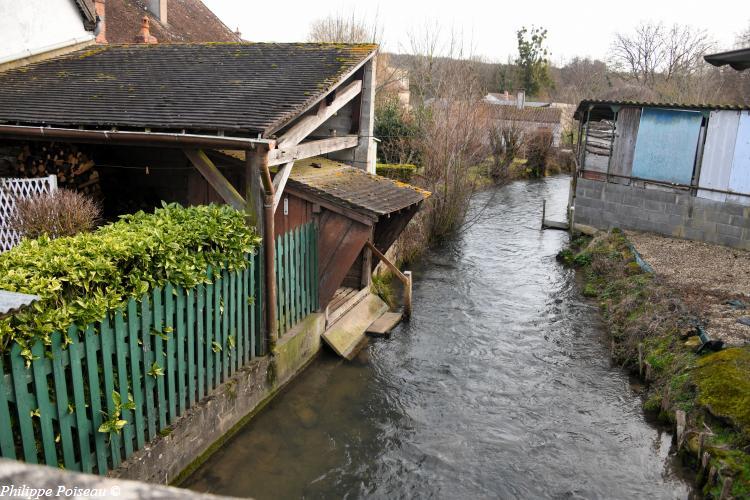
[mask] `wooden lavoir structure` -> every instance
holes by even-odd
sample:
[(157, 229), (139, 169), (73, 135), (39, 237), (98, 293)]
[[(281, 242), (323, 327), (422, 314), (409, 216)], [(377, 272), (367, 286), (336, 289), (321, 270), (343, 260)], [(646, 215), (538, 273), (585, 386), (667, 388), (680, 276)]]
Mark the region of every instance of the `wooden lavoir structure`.
[[(319, 249), (318, 272), (321, 310), (339, 309), (369, 287), (370, 272), (375, 266), (368, 242), (385, 254), (428, 194), (374, 175), (373, 105), (376, 45), (213, 43), (141, 46), (100, 46), (0, 74), (0, 147), (17, 147), (20, 156), (33, 163), (43, 147), (71, 151), (93, 163), (105, 213), (110, 217), (140, 209), (149, 209), (162, 201), (192, 204), (223, 202), (248, 213), (248, 223), (256, 226), (264, 237), (264, 291), (268, 304), (276, 304), (277, 278), (274, 266), (277, 239), (312, 221), (317, 229)], [(279, 336), (278, 309), (268, 306), (263, 317), (270, 350)]]

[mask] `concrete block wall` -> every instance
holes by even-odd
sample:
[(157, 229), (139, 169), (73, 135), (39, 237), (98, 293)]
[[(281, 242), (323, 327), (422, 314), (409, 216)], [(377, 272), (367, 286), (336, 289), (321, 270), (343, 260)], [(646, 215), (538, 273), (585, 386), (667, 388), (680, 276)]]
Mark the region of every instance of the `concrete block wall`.
[(750, 250), (750, 206), (727, 202), (721, 202), (695, 197), (688, 193), (669, 189), (653, 189), (578, 178), (576, 189), (574, 222), (602, 229), (618, 228), (652, 232), (680, 238), (702, 241)]

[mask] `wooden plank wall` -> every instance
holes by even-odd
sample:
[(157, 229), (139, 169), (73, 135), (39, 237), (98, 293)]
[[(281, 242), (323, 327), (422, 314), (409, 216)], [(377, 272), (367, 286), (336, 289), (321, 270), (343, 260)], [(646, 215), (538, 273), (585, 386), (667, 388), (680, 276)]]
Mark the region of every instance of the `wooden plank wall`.
[(325, 307), (333, 296), (335, 292), (343, 283), (350, 269), (357, 259), (365, 244), (372, 233), (372, 227), (353, 220), (329, 210), (322, 210), (318, 220), (319, 241), (318, 245), (320, 289), (319, 293), (320, 307)]
[(584, 177), (595, 179), (604, 179), (608, 169), (610, 152), (611, 147), (614, 134), (614, 123), (610, 120), (588, 122), (586, 130), (585, 157), (584, 162)]
[[(275, 235), (277, 236), (285, 234), (302, 226), (309, 223), (313, 220), (313, 204), (306, 200), (300, 198), (286, 192), (281, 200), (274, 216)], [(288, 213), (284, 215), (284, 199), (288, 200)]]
[[(612, 153), (609, 165), (609, 173), (629, 177), (632, 175), (632, 171), (633, 159), (641, 112), (641, 109), (636, 107), (624, 107), (618, 112), (616, 120)], [(617, 177), (611, 177), (610, 182), (625, 184), (629, 184), (630, 180)]]

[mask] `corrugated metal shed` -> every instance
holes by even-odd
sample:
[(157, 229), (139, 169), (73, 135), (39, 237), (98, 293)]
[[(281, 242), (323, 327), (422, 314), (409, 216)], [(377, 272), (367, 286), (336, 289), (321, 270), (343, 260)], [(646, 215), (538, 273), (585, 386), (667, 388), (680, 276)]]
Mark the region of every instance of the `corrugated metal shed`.
[(640, 120), (633, 163), (633, 177), (690, 185), (692, 179), (696, 153), (703, 115), (699, 112), (644, 108)]
[(612, 106), (621, 107), (627, 106), (647, 108), (659, 108), (681, 110), (706, 111), (717, 110), (750, 110), (749, 106), (702, 103), (670, 103), (641, 101), (619, 100), (583, 100), (579, 104), (574, 114), (574, 118), (578, 120), (584, 119), (588, 114), (589, 108), (591, 108), (591, 120), (600, 120), (600, 116), (603, 112), (607, 117), (611, 112)]
[(32, 304), (35, 301), (39, 300), (39, 296), (6, 291), (0, 289), (0, 317), (4, 317)]
[[(732, 171), (729, 180), (729, 190), (734, 192), (750, 194), (750, 112), (745, 111), (741, 114), (737, 131), (737, 137), (734, 149), (734, 155), (732, 165)], [(750, 204), (750, 196), (727, 195), (727, 201), (731, 201), (744, 204)]]
[[(712, 111), (709, 118), (699, 182), (700, 187), (715, 189), (725, 191), (729, 189), (729, 180), (731, 173), (740, 115), (740, 111)], [(698, 190), (697, 196), (718, 201), (726, 201), (726, 194), (703, 190)]]

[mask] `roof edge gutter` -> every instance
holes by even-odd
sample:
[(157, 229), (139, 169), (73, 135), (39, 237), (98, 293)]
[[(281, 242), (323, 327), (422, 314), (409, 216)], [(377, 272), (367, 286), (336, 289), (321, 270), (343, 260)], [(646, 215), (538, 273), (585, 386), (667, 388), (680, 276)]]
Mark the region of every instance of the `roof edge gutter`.
[(267, 144), (271, 147), (275, 147), (275, 141), (267, 139), (255, 139), (176, 133), (121, 131), (88, 130), (61, 128), (9, 125), (0, 125), (0, 137), (39, 140), (65, 140), (82, 142), (105, 143), (128, 145), (141, 145), (159, 147), (192, 147), (217, 148), (241, 150), (254, 149), (257, 144)]

